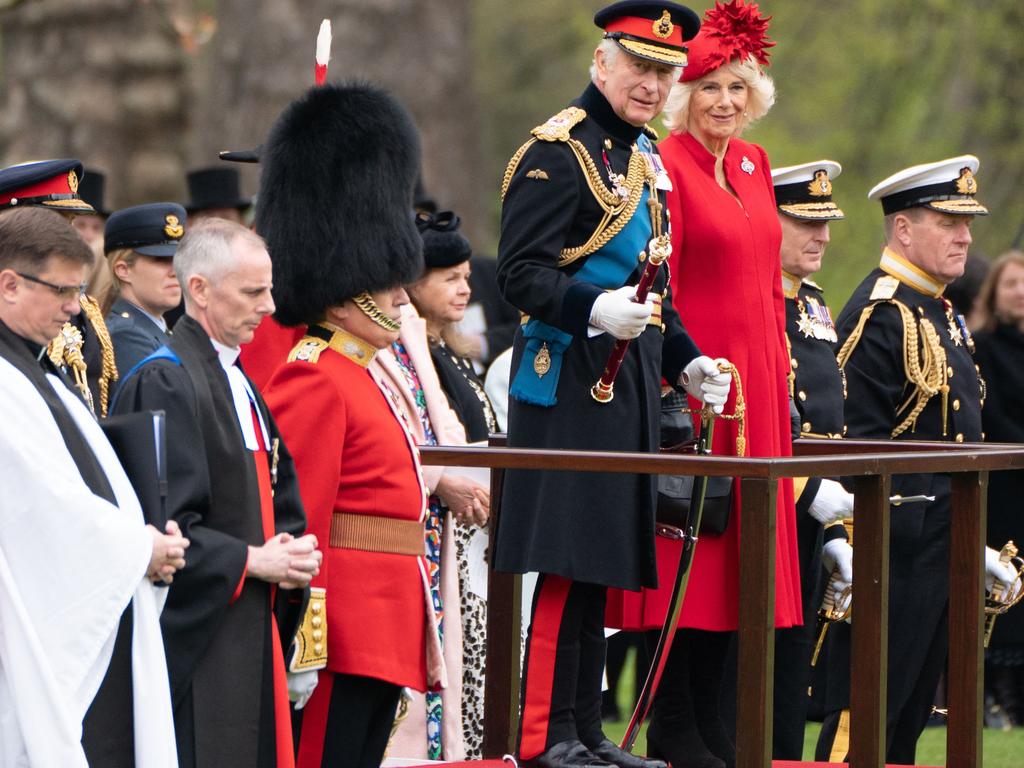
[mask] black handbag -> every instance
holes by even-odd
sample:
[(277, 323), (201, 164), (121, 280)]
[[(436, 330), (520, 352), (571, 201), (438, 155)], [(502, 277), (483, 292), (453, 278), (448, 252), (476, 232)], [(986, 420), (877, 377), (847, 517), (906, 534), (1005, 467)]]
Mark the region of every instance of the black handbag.
[[(693, 452), (696, 445), (693, 424), (685, 395), (673, 391), (662, 398), (660, 422), (662, 451), (673, 452)], [(656, 519), (660, 523), (683, 529), (689, 516), (695, 477), (687, 475), (658, 475)], [(732, 501), (733, 477), (712, 476), (708, 479), (699, 533), (705, 535), (721, 535), (728, 525)]]

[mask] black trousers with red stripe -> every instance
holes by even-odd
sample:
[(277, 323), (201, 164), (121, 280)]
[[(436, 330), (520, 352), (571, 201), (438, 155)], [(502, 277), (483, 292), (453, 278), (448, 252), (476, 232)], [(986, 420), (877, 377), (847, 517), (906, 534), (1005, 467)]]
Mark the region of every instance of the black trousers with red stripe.
[(371, 678), (334, 673), (321, 669), (317, 687), (305, 708), (293, 712), (293, 732), (297, 747), (296, 768), (378, 768), (384, 756), (401, 694), (401, 686)]
[(518, 754), (523, 759), (534, 758), (554, 745), (567, 740), (578, 739), (588, 746), (596, 746), (604, 737), (601, 727), (601, 689), (606, 650), (604, 622), (607, 587), (600, 585), (578, 582), (550, 574), (541, 574), (536, 586), (522, 678), (522, 711), (520, 723)]

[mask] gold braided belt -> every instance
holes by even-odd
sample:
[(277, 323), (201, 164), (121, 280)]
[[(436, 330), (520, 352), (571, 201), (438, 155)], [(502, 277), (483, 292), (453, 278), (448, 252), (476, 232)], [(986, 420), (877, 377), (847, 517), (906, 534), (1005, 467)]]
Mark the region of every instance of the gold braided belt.
[(425, 554), (425, 529), (423, 521), (398, 519), (374, 515), (333, 512), (330, 530), (329, 546), (333, 548), (343, 548), (374, 552), (405, 555), (421, 556)]

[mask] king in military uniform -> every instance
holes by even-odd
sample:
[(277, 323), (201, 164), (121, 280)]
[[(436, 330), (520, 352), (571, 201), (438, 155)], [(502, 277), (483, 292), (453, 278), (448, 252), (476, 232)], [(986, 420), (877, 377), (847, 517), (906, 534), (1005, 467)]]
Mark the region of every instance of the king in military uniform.
[[(809, 278), (819, 271), (830, 236), (829, 223), (845, 216), (832, 199), (832, 182), (841, 172), (841, 165), (827, 159), (771, 171), (782, 235), (780, 254), (786, 310), (786, 331), (792, 365), (791, 392), (799, 418), (799, 437), (833, 439), (842, 437), (845, 382), (836, 361), (836, 330), (821, 287)], [(807, 692), (816, 613), (824, 595), (822, 568), (835, 575), (828, 588), (839, 594), (852, 583), (852, 551), (841, 519), (852, 515), (853, 497), (836, 480), (812, 477), (794, 479), (802, 601), (804, 617), (803, 625), (780, 631), (776, 634), (773, 758), (799, 760), (802, 755), (808, 704)]]
[[(989, 212), (976, 198), (978, 158), (968, 155), (903, 169), (872, 188), (868, 199), (880, 201), (885, 217), (886, 244), (879, 264), (857, 288), (838, 319), (839, 363), (848, 381), (845, 414), (848, 436), (878, 439), (974, 442), (982, 440), (981, 413), (985, 389), (973, 360), (973, 341), (964, 319), (943, 296), (944, 288), (964, 271), (974, 217)], [(925, 725), (947, 654), (950, 482), (948, 474), (915, 474), (892, 477), (892, 494), (935, 497), (894, 506), (891, 517), (887, 710), (887, 762), (913, 764), (917, 740)], [(843, 762), (849, 744), (848, 679), (842, 692), (830, 681), (826, 717), (817, 749), (818, 758)], [(990, 576), (1003, 580), (1007, 577), (994, 550), (986, 551), (986, 568)], [(847, 660), (836, 654), (829, 659), (837, 669), (848, 670)]]
[[(505, 174), (497, 278), (504, 298), (525, 314), (514, 344), (509, 413), (509, 445), (515, 447), (657, 452), (661, 378), (722, 409), (731, 379), (697, 349), (672, 306), (666, 269), (661, 268), (646, 301), (635, 301), (638, 281), (650, 258), (665, 255), (669, 223), (663, 200), (671, 185), (652, 143), (655, 134), (645, 125), (658, 115), (686, 60), (684, 41), (694, 37), (700, 25), (695, 12), (676, 4), (628, 1), (612, 4), (594, 17), (606, 35), (594, 54), (592, 82), (577, 101), (533, 131), (533, 137), (515, 153)], [(495, 550), (495, 568), (513, 573), (539, 572), (523, 676), (522, 712), (518, 752), (527, 765), (653, 767), (665, 764), (629, 755), (604, 737), (600, 723), (601, 682), (605, 651), (603, 628), (607, 586), (632, 590), (656, 585), (654, 534), (654, 476), (513, 470), (507, 474)], [(594, 388), (618, 339), (630, 341), (610, 401)]]

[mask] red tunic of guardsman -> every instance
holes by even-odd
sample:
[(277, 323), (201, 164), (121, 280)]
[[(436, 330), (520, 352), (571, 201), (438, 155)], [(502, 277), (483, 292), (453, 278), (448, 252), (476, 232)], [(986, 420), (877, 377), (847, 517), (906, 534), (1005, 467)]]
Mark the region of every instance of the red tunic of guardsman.
[(266, 389), (267, 402), (293, 455), (310, 529), (325, 544), (322, 570), (313, 585), (321, 606), (306, 613), (298, 647), (291, 660), (291, 688), (297, 711), (298, 767), (379, 765), (384, 756), (403, 686), (423, 691), (445, 685), (445, 671), (427, 581), (425, 522), (427, 492), (422, 478), (417, 448), (392, 391), (367, 368), (376, 352), (398, 339), (400, 308), (408, 300), (403, 288), (422, 273), (422, 243), (409, 208), (419, 165), (419, 140), (408, 114), (386, 94), (367, 85), (326, 85), (313, 89), (283, 111), (263, 146), (261, 188), (256, 222), (274, 261), (275, 321), (285, 329), (309, 327), (288, 355), (276, 343), (258, 346), (250, 360), (272, 375)]

